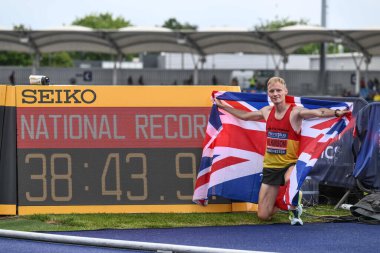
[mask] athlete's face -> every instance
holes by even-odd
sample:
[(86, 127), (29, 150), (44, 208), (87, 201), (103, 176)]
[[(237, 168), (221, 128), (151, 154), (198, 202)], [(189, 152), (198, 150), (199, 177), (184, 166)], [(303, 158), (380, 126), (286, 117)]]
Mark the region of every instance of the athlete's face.
[(288, 93), (288, 91), (285, 85), (279, 82), (275, 82), (268, 85), (268, 95), (273, 103), (275, 104), (279, 104), (285, 102), (285, 97)]

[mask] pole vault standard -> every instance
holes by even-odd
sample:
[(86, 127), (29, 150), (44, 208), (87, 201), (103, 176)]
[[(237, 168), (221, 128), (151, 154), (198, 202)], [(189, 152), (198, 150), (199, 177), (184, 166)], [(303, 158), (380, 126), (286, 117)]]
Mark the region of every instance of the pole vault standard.
[(261, 251), (252, 251), (228, 249), (205, 247), (190, 246), (170, 244), (154, 243), (144, 242), (130, 241), (107, 239), (84, 237), (61, 235), (57, 235), (41, 233), (31, 232), (26, 232), (7, 230), (0, 229), (0, 237), (15, 238), (20, 239), (58, 243), (92, 246), (99, 247), (114, 248), (129, 249), (160, 252), (165, 252), (169, 253), (172, 252), (211, 253), (259, 253), (265, 253)]

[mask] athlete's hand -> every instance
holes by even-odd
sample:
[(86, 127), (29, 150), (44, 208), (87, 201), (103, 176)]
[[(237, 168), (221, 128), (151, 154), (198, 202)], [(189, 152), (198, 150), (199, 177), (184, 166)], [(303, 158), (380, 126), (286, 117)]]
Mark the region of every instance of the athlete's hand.
[(336, 110), (335, 115), (335, 116), (340, 117), (347, 114), (351, 114), (351, 112), (352, 111), (348, 110), (344, 109), (346, 110)]
[(218, 107), (223, 109), (225, 107), (219, 99), (215, 98), (214, 99), (215, 103)]

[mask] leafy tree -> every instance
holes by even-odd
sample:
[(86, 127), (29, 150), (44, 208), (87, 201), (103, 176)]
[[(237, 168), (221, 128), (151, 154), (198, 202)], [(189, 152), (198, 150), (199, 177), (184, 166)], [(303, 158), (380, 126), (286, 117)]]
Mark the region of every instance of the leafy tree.
[[(111, 13), (99, 13), (101, 14), (92, 13), (92, 14), (79, 18), (75, 19), (72, 23), (72, 25), (78, 25), (87, 27), (95, 29), (117, 29), (125, 27), (132, 26), (131, 22), (127, 20), (120, 16), (115, 18), (113, 16)], [(74, 52), (69, 54), (73, 59), (78, 60), (103, 61), (109, 61), (113, 59), (113, 56), (109, 54), (101, 53)], [(132, 56), (127, 56), (127, 58), (132, 58)]]
[(122, 17), (121, 16), (114, 18), (112, 14), (110, 13), (101, 13), (99, 14), (93, 13), (91, 14), (86, 16), (82, 18), (78, 18), (73, 21), (71, 25), (78, 25), (92, 28), (97, 29), (118, 29), (123, 27), (127, 27), (132, 25), (130, 21), (126, 20)]
[(297, 25), (308, 25), (309, 22), (308, 21), (304, 19), (300, 19), (299, 21), (291, 20), (287, 19), (289, 18), (284, 18), (280, 19), (276, 18), (275, 20), (271, 21), (266, 21), (265, 23), (261, 22), (261, 24), (255, 26), (255, 30), (260, 31), (274, 31), (278, 30), (283, 27)]
[[(9, 51), (0, 51), (0, 65), (7, 66), (30, 66), (32, 63), (32, 59), (30, 54), (26, 53), (17, 52)], [(20, 24), (21, 25), (15, 25), (12, 30), (19, 31), (24, 31), (28, 30), (24, 25)]]
[[(18, 52), (8, 51), (0, 52), (0, 65), (15, 66), (31, 66), (33, 63), (33, 56), (29, 53)], [(72, 60), (68, 53), (64, 52), (58, 52), (60, 53), (47, 54), (43, 53), (41, 56), (41, 66), (69, 67), (73, 65)], [(27, 31), (32, 29), (27, 28), (22, 24), (12, 27), (16, 31)]]
[[(255, 26), (255, 30), (258, 31), (275, 31), (279, 30), (283, 27), (298, 25), (308, 25), (308, 21), (303, 19), (302, 19), (298, 21), (292, 20), (287, 19), (289, 18), (284, 18), (280, 19), (276, 18), (275, 20), (271, 21), (266, 21), (265, 23), (261, 22), (261, 24)], [(295, 51), (296, 54), (314, 54), (319, 52), (319, 44), (317, 43), (310, 43), (300, 48)]]
[(32, 29), (30, 28), (26, 28), (25, 25), (21, 24), (17, 25), (14, 25), (13, 30), (18, 31), (27, 31)]
[[(261, 22), (261, 24), (256, 26), (255, 25), (255, 30), (260, 31), (276, 31), (283, 27), (297, 25), (309, 25), (309, 24), (308, 20), (303, 19), (297, 20), (299, 21), (293, 20), (289, 20), (288, 18), (284, 18), (280, 19), (276, 18), (275, 20), (271, 21), (266, 21), (265, 23)], [(320, 50), (320, 43), (309, 43), (297, 49), (294, 53), (297, 54), (319, 54)], [(337, 49), (336, 44), (332, 43), (328, 43), (327, 48), (327, 52), (330, 53), (337, 53)], [(345, 53), (349, 49), (344, 48)]]
[(30, 54), (17, 52), (9, 51), (0, 51), (0, 65), (5, 66), (28, 66), (32, 65), (32, 59)]
[(56, 53), (52, 53), (46, 54), (48, 53), (42, 54), (42, 58), (40, 64), (42, 66), (61, 67), (72, 67), (73, 65), (73, 61), (69, 53), (67, 52), (54, 52)]
[(178, 21), (177, 19), (172, 17), (165, 21), (163, 25), (161, 26), (174, 30), (197, 30), (198, 27), (196, 25), (192, 25), (187, 22), (183, 23), (183, 24)]
[(297, 54), (319, 54), (320, 48), (320, 43), (309, 43), (297, 49), (294, 53)]

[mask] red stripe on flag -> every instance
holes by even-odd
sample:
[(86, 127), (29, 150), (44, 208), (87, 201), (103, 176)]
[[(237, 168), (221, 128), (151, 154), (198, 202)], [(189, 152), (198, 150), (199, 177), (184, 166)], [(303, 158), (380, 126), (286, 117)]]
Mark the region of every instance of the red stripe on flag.
[(230, 156), (226, 158), (216, 162), (212, 165), (212, 173), (216, 172), (217, 171), (226, 167), (240, 163), (247, 161), (249, 160), (237, 157)]
[(252, 111), (252, 110), (243, 105), (239, 102), (238, 101), (234, 101), (224, 100), (224, 102), (228, 103), (230, 105), (234, 108), (246, 111)]
[(207, 184), (208, 185), (210, 177), (210, 172), (207, 173), (197, 178), (195, 188), (196, 189), (202, 186), (203, 185)]
[(323, 134), (318, 135), (313, 141), (309, 143), (302, 152), (307, 153), (311, 155), (311, 158), (318, 158), (323, 151), (326, 147), (329, 144), (327, 143), (318, 143), (318, 140), (322, 138), (323, 136)]
[(206, 133), (204, 141), (203, 140), (203, 145), (201, 146), (205, 147), (208, 142), (209, 144), (210, 139), (211, 141), (211, 136), (210, 136)]
[(237, 157), (233, 157), (231, 156), (216, 162), (214, 163), (213, 163), (211, 172), (209, 172), (197, 178), (195, 188), (197, 188), (205, 184), (207, 184), (209, 183), (211, 174), (215, 172), (228, 166), (234, 165), (242, 162), (249, 161), (246, 159), (239, 158)]
[(233, 125), (224, 125), (222, 130), (216, 141), (216, 146), (221, 146), (241, 149), (250, 151), (258, 153), (264, 155), (266, 146), (265, 139), (266, 133), (262, 131), (249, 130)]
[(328, 128), (331, 128), (333, 124), (336, 124), (334, 123), (338, 122), (339, 118), (332, 118), (332, 119), (325, 121), (319, 124), (314, 125), (310, 128), (312, 128), (320, 130)]

